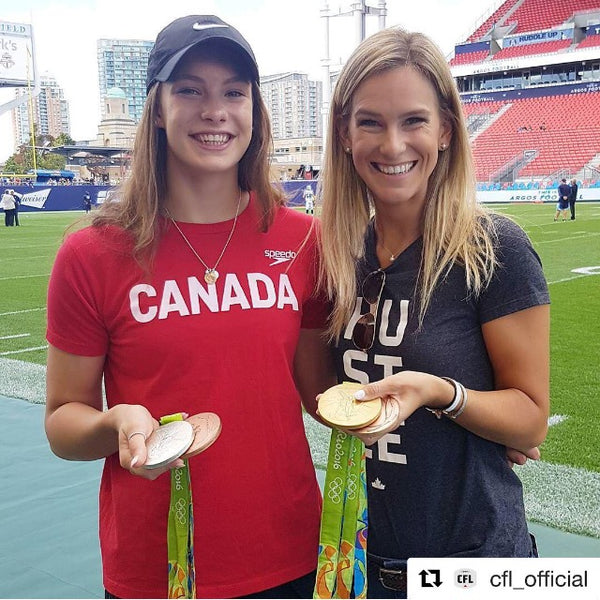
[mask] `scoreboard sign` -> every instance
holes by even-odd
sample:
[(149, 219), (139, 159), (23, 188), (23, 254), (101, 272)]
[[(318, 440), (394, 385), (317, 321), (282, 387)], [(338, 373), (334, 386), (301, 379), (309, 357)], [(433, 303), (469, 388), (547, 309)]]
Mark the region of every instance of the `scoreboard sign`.
[(32, 28), (30, 24), (22, 24), (0, 21), (0, 86), (24, 87), (34, 80), (34, 60)]

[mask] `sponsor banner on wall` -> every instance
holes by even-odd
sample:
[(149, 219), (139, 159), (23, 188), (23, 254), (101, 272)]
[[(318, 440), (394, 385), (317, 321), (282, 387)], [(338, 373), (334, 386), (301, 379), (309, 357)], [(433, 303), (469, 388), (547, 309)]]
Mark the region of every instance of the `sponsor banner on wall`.
[[(11, 185), (12, 189), (23, 195), (21, 206), (22, 211), (51, 211), (84, 210), (83, 195), (89, 193), (93, 206), (98, 206), (108, 200), (115, 200), (116, 189), (108, 186), (64, 186), (38, 187)], [(477, 191), (477, 200), (482, 203), (557, 203), (557, 189), (533, 190), (509, 190)], [(316, 195), (318, 180), (295, 180), (281, 183), (287, 198), (288, 206), (304, 206), (303, 194), (308, 185)], [(600, 201), (600, 187), (594, 188), (579, 187), (578, 201)], [(10, 186), (0, 186), (0, 197), (4, 191)]]
[(503, 47), (520, 46), (530, 45), (542, 42), (555, 41), (573, 38), (573, 26), (571, 25), (570, 27), (559, 30), (540, 31), (536, 32), (521, 34), (512, 37), (506, 36), (503, 41)]
[(50, 192), (50, 188), (38, 190), (31, 192), (24, 193), (21, 202), (21, 206), (27, 206), (32, 207), (38, 209), (44, 209), (46, 201)]
[(32, 81), (34, 72), (32, 44), (32, 32), (31, 25), (0, 21), (0, 82), (6, 85), (17, 86), (23, 86)]
[[(545, 203), (558, 201), (558, 193), (556, 189), (549, 189), (537, 190), (534, 189), (530, 190), (505, 190), (483, 191), (477, 191), (477, 198), (480, 203), (511, 203), (515, 202), (532, 203)], [(600, 201), (600, 188), (580, 188), (577, 201)]]

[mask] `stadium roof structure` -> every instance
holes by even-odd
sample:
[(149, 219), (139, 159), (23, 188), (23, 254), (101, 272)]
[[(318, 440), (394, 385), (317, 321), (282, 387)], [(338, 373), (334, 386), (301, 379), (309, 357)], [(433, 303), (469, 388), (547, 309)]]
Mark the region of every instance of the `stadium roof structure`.
[(75, 164), (85, 166), (111, 166), (130, 159), (132, 154), (131, 149), (119, 147), (80, 145), (64, 145), (62, 146), (43, 148), (48, 152), (65, 156), (69, 164)]

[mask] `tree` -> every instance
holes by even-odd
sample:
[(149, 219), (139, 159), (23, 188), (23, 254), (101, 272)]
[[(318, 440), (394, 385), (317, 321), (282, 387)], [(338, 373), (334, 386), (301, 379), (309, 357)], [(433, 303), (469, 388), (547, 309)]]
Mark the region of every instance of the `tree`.
[(18, 151), (6, 160), (3, 171), (5, 173), (23, 174), (28, 170), (25, 166), (24, 159), (23, 155)]
[(52, 146), (56, 147), (59, 146), (71, 145), (75, 145), (75, 141), (73, 140), (69, 134), (63, 132), (53, 140)]
[(30, 170), (34, 168), (33, 159), (33, 151), (35, 151), (35, 165), (37, 169), (60, 170), (64, 170), (66, 163), (66, 157), (57, 154), (49, 153), (44, 148), (75, 144), (73, 140), (67, 133), (62, 133), (56, 138), (50, 135), (44, 134), (37, 134), (37, 125), (34, 126), (35, 136), (35, 150), (29, 144), (23, 144), (18, 148), (17, 152), (7, 159), (4, 169), (5, 173), (25, 174)]

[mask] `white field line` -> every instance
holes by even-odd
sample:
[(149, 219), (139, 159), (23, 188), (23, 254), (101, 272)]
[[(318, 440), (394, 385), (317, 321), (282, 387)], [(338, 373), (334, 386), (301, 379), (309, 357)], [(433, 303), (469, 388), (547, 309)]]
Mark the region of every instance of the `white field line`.
[(17, 279), (21, 279), (41, 277), (49, 277), (50, 273), (46, 273), (44, 274), (28, 275), (5, 277), (0, 278), (0, 281), (12, 280)]
[(548, 420), (548, 424), (550, 427), (553, 426), (557, 425), (567, 420), (569, 416), (563, 415), (551, 415)]
[(31, 244), (33, 245), (19, 246), (11, 246), (10, 249), (11, 251), (16, 250), (28, 250), (34, 248), (34, 249), (48, 247), (54, 247), (57, 245), (55, 244)]
[(0, 317), (5, 316), (20, 314), (32, 312), (42, 311), (46, 310), (46, 307), (40, 307), (38, 308), (27, 309), (16, 311), (12, 311), (1, 313), (0, 312)]
[(23, 333), (25, 334), (19, 334), (3, 336), (0, 336), (0, 340), (16, 339), (17, 338), (29, 337), (32, 334), (28, 333)]
[(599, 236), (600, 233), (587, 233), (589, 234), (574, 236), (570, 236), (566, 238), (559, 238), (547, 240), (536, 242), (536, 246), (543, 244), (561, 242), (566, 241), (570, 241), (574, 239), (586, 239), (584, 238)]
[(548, 285), (550, 285), (567, 281), (569, 281), (583, 277), (590, 276), (589, 274), (581, 274), (577, 275), (574, 275), (570, 277), (566, 277), (561, 279), (552, 281), (548, 281)]
[(564, 529), (574, 533), (596, 537), (600, 537), (600, 521), (597, 517), (600, 513), (600, 473), (572, 467), (547, 463), (543, 461), (529, 461), (523, 466), (515, 466), (515, 470), (523, 484), (524, 496), (527, 518), (557, 529)]
[(21, 350), (8, 351), (0, 352), (0, 356), (4, 356), (20, 354), (40, 350), (47, 349), (49, 345), (44, 345), (42, 346), (32, 347), (20, 349)]
[(45, 374), (46, 370), (45, 366), (9, 358), (0, 358), (0, 395), (23, 399), (33, 403), (37, 403), (41, 404), (45, 402)]
[(47, 258), (47, 255), (40, 255), (38, 256), (26, 256), (8, 257), (4, 257), (0, 258), (0, 263), (9, 261), (22, 260), (43, 259)]

